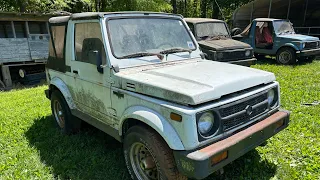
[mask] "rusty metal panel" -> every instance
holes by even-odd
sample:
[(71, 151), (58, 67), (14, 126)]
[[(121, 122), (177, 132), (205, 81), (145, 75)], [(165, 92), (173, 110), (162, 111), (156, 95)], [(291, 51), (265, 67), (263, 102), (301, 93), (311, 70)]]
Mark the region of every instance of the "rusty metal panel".
[(1, 38), (0, 41), (0, 63), (15, 62), (31, 61), (30, 55), (29, 46), (27, 38)]

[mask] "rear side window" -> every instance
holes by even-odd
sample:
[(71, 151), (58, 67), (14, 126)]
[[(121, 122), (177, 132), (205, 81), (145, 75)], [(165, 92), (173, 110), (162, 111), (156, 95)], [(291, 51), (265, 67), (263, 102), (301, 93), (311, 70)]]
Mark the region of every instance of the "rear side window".
[(83, 62), (92, 64), (96, 65), (96, 59), (89, 58), (89, 54), (93, 51), (98, 51), (102, 57), (104, 63), (105, 61), (105, 57), (104, 48), (102, 40), (102, 36), (100, 24), (96, 22), (90, 22), (88, 23), (77, 23), (75, 26), (75, 60)]
[(14, 23), (15, 32), (16, 34), (16, 38), (26, 38), (27, 36), (25, 22), (21, 21), (17, 21), (15, 22)]
[(67, 26), (66, 24), (58, 25), (54, 24), (56, 25), (51, 25), (50, 29), (51, 31), (51, 36), (49, 44), (49, 57), (47, 66), (48, 68), (63, 72), (67, 71), (66, 70), (65, 59), (65, 42), (66, 30)]

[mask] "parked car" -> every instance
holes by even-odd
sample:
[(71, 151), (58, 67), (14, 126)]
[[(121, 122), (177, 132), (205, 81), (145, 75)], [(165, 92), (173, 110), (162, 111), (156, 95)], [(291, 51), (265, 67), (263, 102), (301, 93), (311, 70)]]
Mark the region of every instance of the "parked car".
[(103, 131), (123, 143), (125, 161), (132, 179), (184, 179), (191, 178), (202, 179), (243, 155), (287, 127), (289, 122), (289, 112), (280, 109), (280, 89), (273, 73), (230, 64), (201, 59), (201, 52), (195, 38), (189, 30), (187, 25), (180, 15), (144, 12), (101, 13), (83, 13), (50, 19), (50, 47), (48, 63), (46, 67), (47, 79), (50, 88), (44, 92), (51, 101), (52, 114), (62, 132), (73, 133), (79, 131), (83, 120)]
[(276, 56), (277, 62), (284, 65), (297, 63), (296, 62), (297, 59), (303, 61), (313, 61), (317, 55), (320, 55), (320, 43), (319, 38), (305, 35), (296, 34), (292, 25), (290, 21), (286, 20), (279, 19), (260, 18), (253, 20), (251, 24), (241, 33), (232, 37), (235, 39), (249, 44), (253, 47), (256, 59), (260, 59), (267, 55), (272, 56)]
[(199, 18), (184, 18), (197, 40), (201, 50), (205, 53), (207, 59), (216, 61), (225, 62), (241, 65), (248, 66), (254, 65), (256, 63), (256, 59), (252, 56), (254, 56), (253, 50), (249, 44), (244, 43), (232, 39), (227, 24), (223, 21), (215, 19)]

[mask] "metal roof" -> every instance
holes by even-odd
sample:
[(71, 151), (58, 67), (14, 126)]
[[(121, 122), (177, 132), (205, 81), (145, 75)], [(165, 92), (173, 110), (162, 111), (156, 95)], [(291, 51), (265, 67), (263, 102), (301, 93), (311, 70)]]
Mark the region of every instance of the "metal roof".
[(253, 20), (258, 21), (275, 21), (280, 20), (282, 19), (268, 18), (257, 18)]
[(88, 12), (71, 14), (70, 16), (54, 17), (49, 20), (50, 23), (65, 23), (69, 20), (75, 20), (92, 19), (96, 19), (102, 17), (106, 15), (115, 14), (150, 14), (165, 15), (169, 15), (173, 16), (182, 17), (181, 15), (172, 14), (170, 13), (152, 12), (134, 11), (128, 11), (126, 12)]
[(191, 23), (196, 24), (196, 23), (211, 22), (224, 22), (224, 21), (216, 19), (204, 18), (184, 18), (185, 21)]

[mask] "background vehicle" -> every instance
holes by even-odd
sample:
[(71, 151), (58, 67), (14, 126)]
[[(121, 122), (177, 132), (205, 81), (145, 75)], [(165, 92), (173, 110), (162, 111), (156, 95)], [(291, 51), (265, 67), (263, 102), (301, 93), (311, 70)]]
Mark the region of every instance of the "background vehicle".
[(49, 36), (47, 20), (53, 15), (34, 14), (0, 13), (0, 90), (8, 89), (12, 88), (14, 82), (18, 82), (25, 84), (33, 84), (38, 82), (42, 79), (45, 79), (45, 63), (48, 56)]
[(275, 56), (278, 63), (286, 65), (296, 63), (297, 59), (304, 61), (313, 61), (316, 56), (320, 54), (320, 43), (319, 38), (310, 36), (296, 34), (290, 22), (286, 20), (275, 19), (265, 18), (259, 18), (254, 20), (242, 33), (233, 37), (235, 39), (249, 44), (253, 47), (256, 59), (262, 58), (266, 55)]
[(51, 101), (52, 114), (62, 132), (73, 133), (80, 129), (82, 120), (105, 132), (124, 144), (124, 155), (129, 173), (133, 179), (187, 179), (187, 177), (202, 179), (259, 145), (288, 126), (289, 120), (289, 112), (280, 109), (280, 98), (279, 85), (272, 73), (240, 66), (200, 59), (201, 52), (195, 39), (182, 17), (178, 15), (146, 12), (84, 13), (50, 19), (51, 39), (49, 57), (46, 70), (49, 89), (44, 92)]
[(199, 44), (201, 49), (206, 55), (207, 59), (216, 61), (225, 62), (241, 65), (248, 66), (255, 64), (257, 60), (253, 56), (253, 51), (250, 45), (232, 39), (227, 25), (224, 21), (214, 19), (200, 18), (184, 18), (196, 38)]

